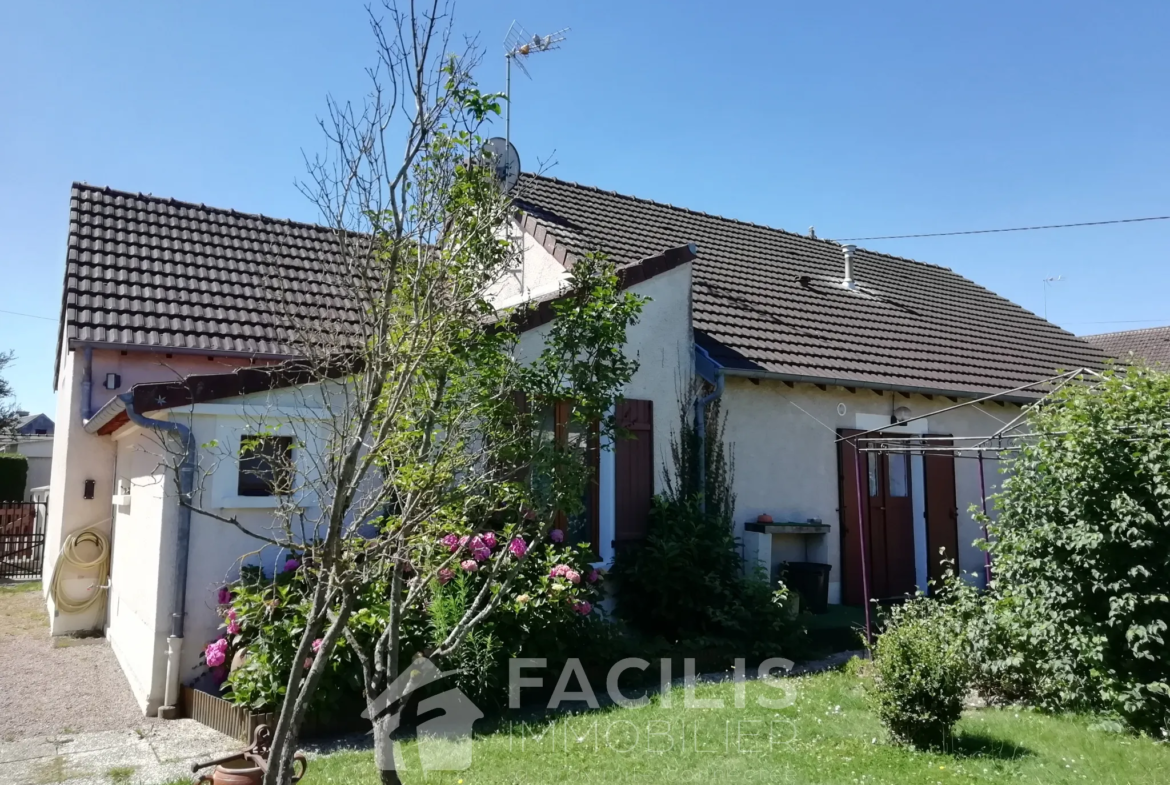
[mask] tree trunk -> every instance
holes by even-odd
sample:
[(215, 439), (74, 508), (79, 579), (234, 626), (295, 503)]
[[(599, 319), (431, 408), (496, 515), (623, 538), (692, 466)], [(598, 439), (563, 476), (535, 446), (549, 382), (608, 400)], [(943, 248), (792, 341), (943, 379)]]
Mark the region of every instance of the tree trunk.
[(395, 743), (391, 736), (392, 730), (396, 723), (392, 724), (393, 715), (387, 714), (373, 721), (373, 727), (375, 758), (375, 765), (378, 770), (382, 785), (401, 785), (402, 781), (395, 758)]

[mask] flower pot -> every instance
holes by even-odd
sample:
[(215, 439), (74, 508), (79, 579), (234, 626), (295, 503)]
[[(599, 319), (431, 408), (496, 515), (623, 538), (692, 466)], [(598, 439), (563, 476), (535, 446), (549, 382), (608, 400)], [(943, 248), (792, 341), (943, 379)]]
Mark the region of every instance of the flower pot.
[(264, 777), (264, 770), (251, 761), (242, 757), (235, 760), (218, 764), (210, 776), (204, 774), (196, 785), (203, 785), (208, 782), (212, 785), (261, 785)]

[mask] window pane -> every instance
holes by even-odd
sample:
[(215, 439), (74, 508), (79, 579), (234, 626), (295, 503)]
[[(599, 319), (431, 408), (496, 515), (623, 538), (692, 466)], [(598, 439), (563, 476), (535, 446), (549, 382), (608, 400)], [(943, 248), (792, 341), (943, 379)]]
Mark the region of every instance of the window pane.
[(868, 492), (870, 497), (876, 497), (879, 491), (878, 476), (878, 462), (879, 458), (876, 453), (867, 453), (868, 479)]
[(237, 493), (242, 496), (272, 496), (290, 493), (292, 489), (292, 437), (277, 436), (245, 437), (241, 441), (238, 484)]
[(889, 478), (889, 496), (894, 497), (905, 497), (909, 495), (908, 456), (904, 454), (889, 454), (888, 458)]

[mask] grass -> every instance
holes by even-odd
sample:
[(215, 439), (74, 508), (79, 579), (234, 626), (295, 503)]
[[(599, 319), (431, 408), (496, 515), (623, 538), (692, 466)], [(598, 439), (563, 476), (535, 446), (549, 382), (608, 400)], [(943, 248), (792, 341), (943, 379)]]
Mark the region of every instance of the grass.
[(0, 596), (30, 592), (41, 592), (42, 585), (40, 581), (16, 581), (0, 583)]
[[(1045, 783), (1170, 784), (1170, 746), (1094, 728), (1094, 718), (1048, 715), (1017, 709), (979, 709), (966, 712), (948, 752), (920, 752), (889, 745), (878, 720), (867, 707), (858, 680), (841, 672), (786, 680), (794, 689), (795, 702), (786, 708), (766, 709), (756, 705), (756, 697), (780, 695), (776, 689), (760, 683), (747, 683), (745, 708), (735, 709), (732, 684), (699, 685), (695, 697), (723, 699), (725, 709), (686, 709), (682, 688), (673, 690), (670, 709), (657, 696), (647, 708), (588, 712), (525, 725), (504, 723), (496, 731), (476, 735), (471, 767), (463, 771), (428, 772), (425, 783), (460, 785), (534, 785), (579, 778), (595, 782), (657, 785), (694, 782), (817, 784), (859, 783), (901, 785), (1010, 782)], [(308, 785), (377, 783), (371, 752), (344, 752), (314, 759), (303, 782)], [(419, 743), (404, 743), (404, 781), (424, 782), (419, 766)]]
[(106, 773), (109, 778), (114, 785), (128, 785), (136, 770), (134, 766), (117, 766), (109, 769)]
[(47, 633), (45, 605), (40, 595), (41, 583), (36, 581), (10, 583), (0, 584), (0, 638), (8, 636), (20, 636), (40, 632)]

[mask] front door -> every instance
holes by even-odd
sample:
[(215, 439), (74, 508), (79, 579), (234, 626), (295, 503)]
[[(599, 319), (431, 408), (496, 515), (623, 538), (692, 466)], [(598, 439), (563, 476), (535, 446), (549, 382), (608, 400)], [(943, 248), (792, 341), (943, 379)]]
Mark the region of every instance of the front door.
[[(864, 604), (862, 538), (865, 546), (864, 564), (868, 579), (870, 600), (902, 597), (914, 592), (916, 584), (910, 456), (904, 453), (861, 453), (861, 463), (859, 468), (854, 444), (839, 441), (839, 470), (840, 475), (844, 602), (850, 605)], [(857, 480), (860, 467), (865, 531), (861, 531), (857, 502)], [(847, 437), (861, 432), (856, 430), (841, 430), (840, 434)]]

